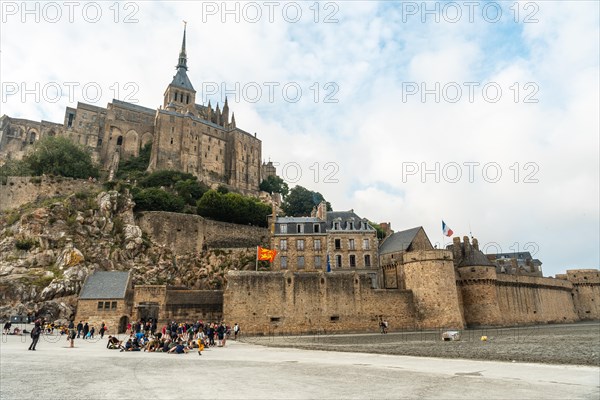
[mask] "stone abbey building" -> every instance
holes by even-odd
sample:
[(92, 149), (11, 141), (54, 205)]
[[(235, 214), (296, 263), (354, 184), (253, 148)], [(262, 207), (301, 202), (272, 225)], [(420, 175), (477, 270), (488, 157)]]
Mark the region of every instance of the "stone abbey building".
[(164, 92), (163, 106), (157, 110), (114, 99), (105, 108), (79, 102), (76, 108), (67, 107), (62, 124), (45, 121), (38, 122), (25, 119), (12, 118), (5, 115), (0, 118), (0, 159), (8, 157), (21, 158), (36, 141), (46, 136), (62, 136), (90, 149), (95, 159), (109, 174), (109, 179), (115, 173), (121, 160), (136, 156), (145, 145), (152, 143), (152, 150), (149, 171), (168, 169), (191, 173), (210, 186), (226, 185), (244, 194), (258, 194), (258, 187), (261, 181), (261, 155), (262, 143), (256, 136), (237, 127), (234, 114), (230, 110), (226, 99), (222, 109), (218, 103), (215, 110), (210, 103), (206, 105), (196, 104), (196, 92), (187, 74), (186, 32), (184, 28), (183, 39), (174, 77)]

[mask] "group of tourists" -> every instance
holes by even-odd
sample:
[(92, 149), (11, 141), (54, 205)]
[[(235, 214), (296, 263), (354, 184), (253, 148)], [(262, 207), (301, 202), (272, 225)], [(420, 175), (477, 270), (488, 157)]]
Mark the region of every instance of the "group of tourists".
[(224, 323), (205, 323), (200, 320), (192, 324), (186, 322), (180, 323), (173, 322), (164, 325), (159, 331), (155, 320), (151, 319), (147, 321), (139, 321), (132, 324), (128, 324), (126, 333), (130, 336), (125, 340), (120, 340), (115, 336), (108, 336), (107, 349), (120, 349), (120, 351), (135, 351), (162, 352), (174, 354), (183, 354), (196, 350), (200, 356), (204, 349), (210, 347), (224, 347), (232, 332), (235, 341), (240, 333), (240, 326), (236, 323), (232, 328)]

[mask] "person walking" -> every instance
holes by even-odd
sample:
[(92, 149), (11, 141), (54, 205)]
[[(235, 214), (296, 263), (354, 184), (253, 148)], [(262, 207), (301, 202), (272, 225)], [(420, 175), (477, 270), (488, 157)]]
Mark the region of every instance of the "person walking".
[(237, 340), (238, 335), (240, 331), (240, 327), (239, 327), (238, 323), (235, 323), (233, 330), (234, 332), (234, 340)]
[(32, 330), (30, 335), (32, 339), (32, 342), (28, 349), (28, 350), (32, 350), (34, 351), (36, 350), (36, 346), (42, 331), (41, 324), (39, 320), (35, 322), (35, 326)]
[(82, 331), (84, 326), (82, 322), (83, 321), (80, 321), (77, 326), (77, 338), (80, 338), (81, 334)]
[(87, 337), (87, 335), (89, 331), (89, 326), (87, 322), (86, 322), (83, 327), (83, 338), (86, 339)]

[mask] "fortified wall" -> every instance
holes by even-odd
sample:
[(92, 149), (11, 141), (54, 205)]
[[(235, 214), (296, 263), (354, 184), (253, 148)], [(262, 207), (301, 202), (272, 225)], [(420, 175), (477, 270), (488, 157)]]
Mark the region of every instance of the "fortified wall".
[(498, 274), (495, 267), (479, 250), (477, 240), (473, 239), (472, 245), (466, 236), (461, 244), (460, 238), (455, 238), (452, 247), (457, 274), (457, 285), (460, 291), (464, 317), (467, 326), (494, 326), (545, 323), (572, 322), (579, 320), (571, 296), (573, 286), (571, 282), (561, 279), (505, 274)]
[(40, 177), (8, 177), (6, 183), (0, 182), (0, 211), (4, 211), (20, 207), (22, 205), (39, 199), (64, 195), (69, 195), (84, 190), (102, 190), (102, 186), (98, 183), (88, 181), (62, 177), (55, 177), (44, 176)]
[(188, 252), (200, 252), (204, 249), (211, 248), (248, 248), (267, 243), (269, 239), (269, 229), (210, 220), (197, 215), (166, 212), (140, 212), (137, 217), (137, 225), (151, 237), (153, 241), (168, 247), (177, 254), (182, 254)]
[(373, 283), (369, 277), (351, 272), (326, 273), (322, 272), (252, 272), (230, 271), (227, 276), (228, 282), (224, 295), (224, 320), (231, 324), (239, 323), (247, 334), (293, 334), (318, 332), (354, 331), (377, 330), (380, 319), (386, 319), (392, 328), (415, 328), (415, 317), (412, 292), (406, 290), (390, 289), (373, 289)]
[(574, 286), (571, 294), (578, 317), (582, 320), (600, 320), (600, 271), (592, 269), (582, 269), (580, 270), (567, 270), (566, 274), (555, 277), (566, 279)]

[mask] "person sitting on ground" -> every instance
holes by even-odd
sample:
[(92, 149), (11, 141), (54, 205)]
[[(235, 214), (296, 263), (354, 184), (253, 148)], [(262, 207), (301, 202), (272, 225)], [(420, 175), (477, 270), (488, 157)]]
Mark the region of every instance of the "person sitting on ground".
[(188, 349), (183, 344), (180, 340), (174, 347), (169, 350), (169, 353), (182, 354), (187, 353), (188, 351)]
[(118, 338), (114, 336), (109, 335), (108, 338), (107, 348), (110, 349), (118, 349), (122, 347), (121, 344), (122, 342), (118, 340)]

